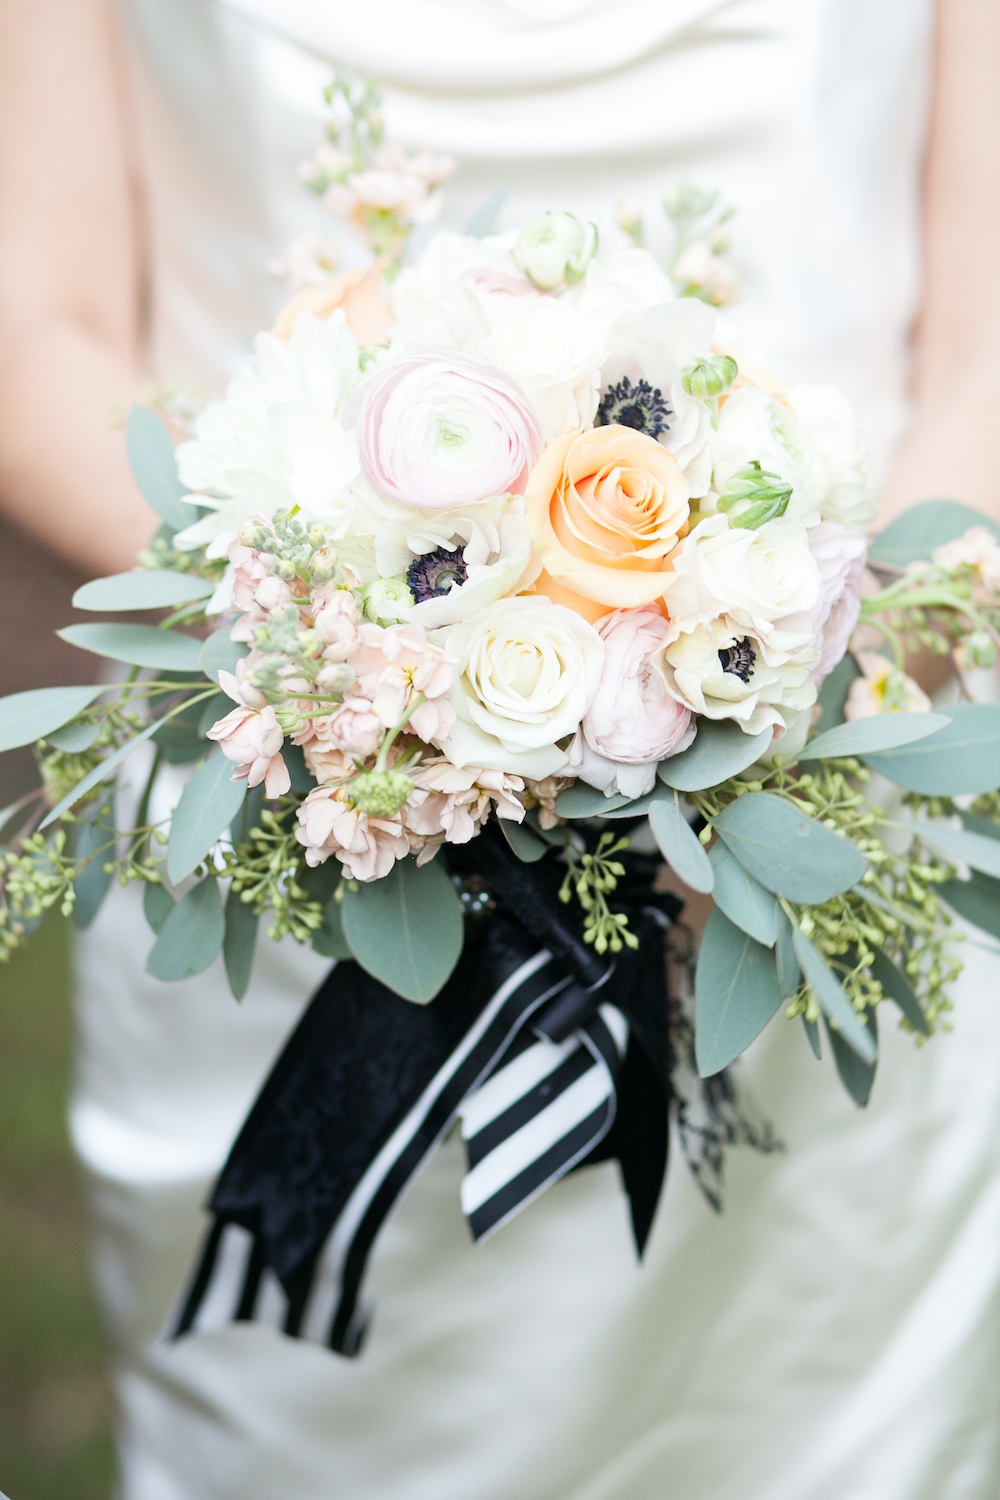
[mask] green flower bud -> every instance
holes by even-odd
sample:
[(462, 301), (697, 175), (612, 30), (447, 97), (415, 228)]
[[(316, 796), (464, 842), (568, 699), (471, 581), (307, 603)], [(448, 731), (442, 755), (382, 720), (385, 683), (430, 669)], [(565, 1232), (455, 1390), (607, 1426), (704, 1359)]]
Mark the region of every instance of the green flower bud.
[(763, 470), (758, 461), (753, 461), (749, 468), (734, 475), (718, 503), (718, 510), (727, 515), (730, 526), (748, 529), (758, 529), (769, 521), (781, 516), (785, 513), (793, 487), (785, 483), (776, 475)]
[(289, 703), (274, 706), (275, 717), (283, 732), (287, 735), (293, 735), (303, 728), (306, 721), (296, 707)]
[(415, 600), (406, 580), (401, 577), (379, 578), (357, 590), (357, 596), (365, 619), (383, 626), (399, 623), (405, 616), (407, 610), (413, 607)]
[(682, 371), (682, 385), (689, 395), (699, 398), (716, 398), (729, 390), (738, 372), (737, 362), (728, 355), (711, 355), (694, 361)]
[(403, 772), (391, 770), (372, 770), (359, 773), (352, 779), (347, 788), (348, 795), (358, 810), (370, 816), (385, 818), (395, 815), (403, 805), (414, 789), (414, 782)]
[(961, 643), (958, 649), (959, 659), (961, 667), (967, 670), (989, 668), (993, 666), (996, 659), (996, 650), (992, 639), (987, 631), (978, 629), (970, 633)]
[(528, 224), (519, 236), (514, 248), (515, 260), (526, 277), (540, 290), (553, 290), (563, 285), (572, 286), (582, 278), (587, 265), (597, 250), (599, 232), (593, 223), (584, 224), (572, 214), (564, 212), (548, 212)]

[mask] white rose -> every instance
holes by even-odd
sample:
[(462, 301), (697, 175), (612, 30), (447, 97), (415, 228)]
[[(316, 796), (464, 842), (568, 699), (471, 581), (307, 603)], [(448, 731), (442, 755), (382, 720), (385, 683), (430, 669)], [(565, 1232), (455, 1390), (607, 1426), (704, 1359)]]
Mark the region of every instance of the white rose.
[(521, 597), (501, 600), (470, 620), (435, 635), (457, 664), (451, 700), (457, 715), (455, 727), (440, 747), (454, 765), (500, 770), (540, 780), (559, 773), (568, 765), (569, 755), (557, 742), (574, 736), (598, 688), (604, 659), (604, 644), (595, 629), (574, 612), (541, 598)]
[(810, 636), (783, 632), (779, 645), (762, 638), (726, 613), (715, 617), (673, 622), (654, 660), (674, 697), (697, 714), (716, 720), (732, 719), (748, 734), (754, 734), (771, 725), (784, 730), (790, 714), (809, 708), (816, 700), (817, 690), (809, 675), (818, 655)]
[(724, 493), (730, 481), (754, 462), (793, 487), (786, 514), (806, 526), (815, 525), (820, 518), (821, 503), (828, 487), (827, 471), (824, 463), (786, 409), (759, 388), (747, 386), (737, 390), (722, 404), (716, 427), (710, 438), (713, 467), (713, 490), (718, 494)]
[(497, 322), (483, 349), (483, 356), (505, 369), (528, 395), (549, 441), (573, 429), (590, 426), (597, 406), (599, 381), (598, 370), (604, 345), (603, 320), (551, 297), (512, 299), (510, 308)]
[(536, 287), (548, 291), (578, 283), (597, 249), (598, 233), (595, 224), (582, 222), (570, 213), (549, 211), (530, 222), (519, 234), (513, 251), (518, 267)]
[(801, 428), (813, 448), (823, 457), (828, 473), (828, 486), (821, 503), (821, 518), (867, 534), (875, 522), (878, 511), (878, 489), (874, 469), (865, 443), (850, 405), (838, 390), (832, 387), (800, 386), (789, 393)]
[(519, 496), (455, 511), (391, 522), (380, 528), (375, 540), (376, 566), (381, 577), (405, 577), (416, 602), (399, 615), (431, 628), (455, 624), (531, 581), (531, 541), (524, 517), (524, 502)]
[(417, 263), (403, 268), (389, 287), (389, 303), (396, 320), (393, 337), (404, 344), (418, 344), (478, 352), (489, 328), (474, 291), (477, 276), (514, 280), (520, 275), (512, 254), (516, 231), (479, 238), (443, 231), (435, 234)]
[(813, 610), (819, 598), (821, 584), (819, 568), (810, 549), (807, 530), (786, 516), (769, 522), (755, 530), (729, 526), (726, 516), (714, 515), (699, 524), (674, 555), (675, 572), (665, 588), (668, 610), (674, 620), (726, 613), (740, 624), (771, 637), (771, 626), (786, 617)]

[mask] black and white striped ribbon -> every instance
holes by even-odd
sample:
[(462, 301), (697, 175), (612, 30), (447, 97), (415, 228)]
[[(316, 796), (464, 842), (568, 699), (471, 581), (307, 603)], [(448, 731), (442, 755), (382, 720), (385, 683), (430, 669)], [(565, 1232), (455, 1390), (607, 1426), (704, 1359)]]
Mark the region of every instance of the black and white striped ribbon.
[(336, 1220), (319, 1254), (295, 1277), (282, 1283), (265, 1264), (261, 1242), (248, 1228), (220, 1218), (214, 1225), (171, 1333), (215, 1329), (235, 1321), (256, 1321), (345, 1354), (356, 1353), (364, 1337), (367, 1316), (359, 1303), (364, 1272), (377, 1235), (391, 1209), (456, 1119), (460, 1119), (470, 1164), (462, 1186), (462, 1202), (474, 1239), (487, 1237), (593, 1151), (611, 1129), (616, 1113), (616, 1084), (628, 1042), (628, 1022), (615, 1004), (600, 1004), (543, 949), (521, 965), (501, 985), (370, 1162)]

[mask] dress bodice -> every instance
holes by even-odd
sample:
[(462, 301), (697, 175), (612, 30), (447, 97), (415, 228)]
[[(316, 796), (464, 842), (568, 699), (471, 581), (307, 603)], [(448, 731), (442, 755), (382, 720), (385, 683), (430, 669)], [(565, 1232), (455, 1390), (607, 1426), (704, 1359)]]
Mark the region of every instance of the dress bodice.
[(666, 189), (686, 177), (719, 189), (736, 208), (733, 254), (745, 285), (738, 320), (790, 378), (838, 383), (858, 406), (878, 456), (884, 459), (905, 418), (907, 343), (919, 293), (919, 183), (926, 105), (932, 0), (681, 0), (383, 0), (367, 6), (324, 0), (120, 0), (132, 59), (139, 167), (149, 219), (152, 361), (159, 375), (218, 379), (233, 369), (254, 329), (269, 323), (283, 294), (266, 267), (293, 237), (326, 216), (296, 177), (296, 166), (320, 141), (324, 115), (320, 90), (336, 66), (371, 74), (383, 83), (388, 134), (405, 146), (445, 150), (461, 162), (447, 192), (442, 224), (461, 228), (488, 197), (506, 190), (500, 224), (515, 224), (548, 207), (564, 207), (595, 220), (613, 236), (615, 200), (626, 195), (645, 209), (653, 249), (666, 247), (666, 225), (658, 205)]

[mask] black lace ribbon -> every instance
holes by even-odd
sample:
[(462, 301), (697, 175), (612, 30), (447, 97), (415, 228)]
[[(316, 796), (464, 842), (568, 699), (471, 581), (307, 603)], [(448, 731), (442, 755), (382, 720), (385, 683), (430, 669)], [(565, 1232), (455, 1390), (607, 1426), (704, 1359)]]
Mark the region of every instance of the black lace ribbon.
[(235, 1321), (260, 1321), (350, 1356), (359, 1352), (368, 1324), (360, 1299), (367, 1263), (381, 1225), (426, 1158), (457, 1121), (461, 1121), (468, 1159), (462, 1202), (474, 1238), (484, 1238), (571, 1169), (593, 1161), (617, 1158), (628, 1198), (635, 1241), (641, 1255), (652, 1224), (667, 1165), (673, 1067), (663, 933), (681, 909), (676, 897), (653, 893), (657, 860), (631, 854), (615, 899), (641, 944), (608, 962), (582, 943), (573, 911), (557, 899), (563, 868), (552, 855), (530, 866), (519, 861), (493, 826), (468, 845), (448, 851), (450, 868), (484, 910), (468, 919), (465, 947), (450, 981), (434, 1001), (421, 1007), (400, 998), (352, 962), (339, 964), (317, 992), (285, 1047), (239, 1134), (211, 1198), (212, 1227), (172, 1331), (174, 1336)]

